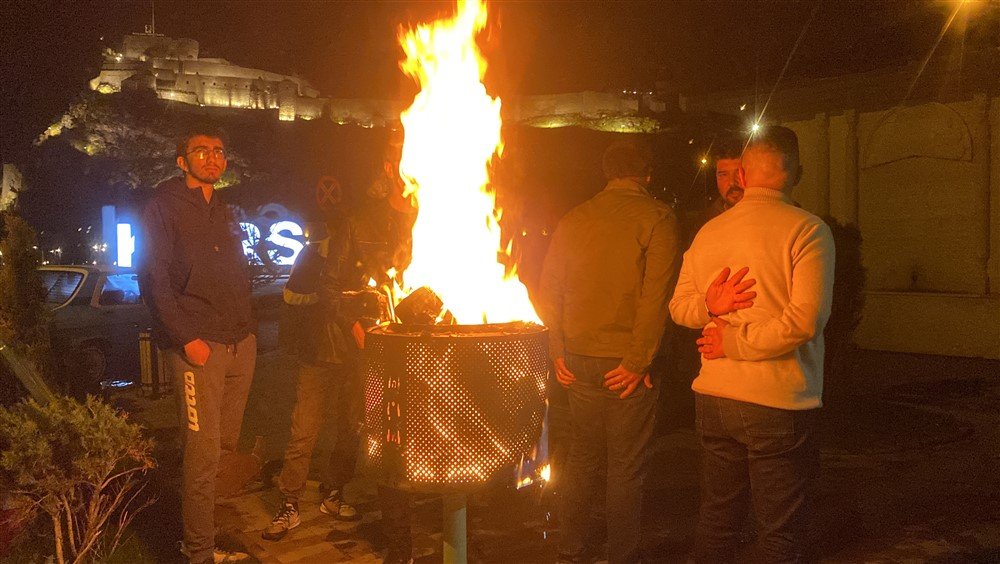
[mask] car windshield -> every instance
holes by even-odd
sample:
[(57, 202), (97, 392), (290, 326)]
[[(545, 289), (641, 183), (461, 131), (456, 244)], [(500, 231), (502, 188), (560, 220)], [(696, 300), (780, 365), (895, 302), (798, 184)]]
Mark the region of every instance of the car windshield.
[(75, 271), (53, 270), (41, 270), (39, 273), (42, 280), (44, 291), (44, 299), (45, 303), (54, 306), (59, 306), (65, 304), (72, 296), (81, 283), (84, 277), (82, 272)]

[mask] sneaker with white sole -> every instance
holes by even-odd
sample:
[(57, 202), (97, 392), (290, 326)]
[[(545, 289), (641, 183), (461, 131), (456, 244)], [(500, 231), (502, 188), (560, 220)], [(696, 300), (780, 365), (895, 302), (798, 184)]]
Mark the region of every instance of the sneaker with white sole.
[[(238, 551), (229, 551), (216, 548), (213, 551), (212, 562), (215, 564), (219, 564), (244, 561), (249, 559), (249, 555), (246, 553)], [(190, 559), (190, 554), (186, 549), (182, 540), (179, 544), (181, 554)], [(208, 562), (207, 558), (205, 562)]]
[(213, 562), (216, 564), (235, 562), (240, 562), (249, 559), (249, 555), (246, 553), (238, 551), (229, 551), (218, 549), (214, 549), (213, 554)]
[(333, 490), (320, 505), (320, 509), (322, 513), (333, 516), (335, 519), (343, 521), (356, 521), (362, 518), (361, 514), (357, 511), (355, 507), (342, 501), (338, 490)]
[(414, 560), (411, 549), (407, 548), (390, 547), (383, 559), (383, 564), (413, 564)]
[(282, 539), (288, 532), (301, 524), (299, 513), (296, 504), (286, 501), (273, 518), (270, 525), (263, 530), (261, 535), (264, 540), (275, 541)]

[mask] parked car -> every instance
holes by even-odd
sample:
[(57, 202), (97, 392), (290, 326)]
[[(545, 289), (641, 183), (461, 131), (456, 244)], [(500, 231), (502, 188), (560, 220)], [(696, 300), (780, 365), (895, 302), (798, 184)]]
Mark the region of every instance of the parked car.
[[(73, 265), (47, 265), (39, 268), (45, 291), (45, 300), (52, 311), (52, 337), (53, 349), (60, 364), (61, 384), (69, 393), (98, 392), (102, 381), (140, 382), (139, 332), (151, 325), (149, 310), (140, 297), (137, 276), (133, 270), (107, 266)], [(277, 277), (254, 285), (252, 303), (258, 322), (258, 352), (266, 352), (277, 348), (277, 320), (282, 302), (282, 290), (286, 277)]]
[(105, 266), (52, 265), (39, 267), (45, 292), (45, 301), (52, 311), (52, 342), (55, 355), (59, 362), (61, 384), (72, 392), (97, 392), (101, 381), (107, 379), (138, 381), (140, 373), (138, 339), (140, 330), (150, 326), (149, 311), (141, 299), (136, 274), (131, 270)]

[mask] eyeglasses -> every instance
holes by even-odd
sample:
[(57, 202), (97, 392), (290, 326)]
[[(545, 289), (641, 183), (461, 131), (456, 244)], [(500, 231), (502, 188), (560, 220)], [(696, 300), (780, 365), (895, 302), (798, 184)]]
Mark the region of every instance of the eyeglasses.
[(222, 148), (216, 148), (212, 149), (204, 148), (197, 148), (187, 153), (188, 156), (193, 155), (196, 159), (204, 161), (211, 155), (215, 156), (218, 160), (225, 160), (227, 157), (226, 151)]

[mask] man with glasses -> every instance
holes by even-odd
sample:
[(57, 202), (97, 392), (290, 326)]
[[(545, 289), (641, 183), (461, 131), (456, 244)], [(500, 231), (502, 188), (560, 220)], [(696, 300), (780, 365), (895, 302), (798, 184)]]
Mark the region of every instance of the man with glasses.
[(192, 563), (231, 562), (248, 558), (245, 553), (216, 550), (214, 514), (216, 480), (220, 465), (234, 455), (255, 365), (256, 354), (255, 323), (251, 313), (249, 280), (237, 225), (231, 212), (214, 191), (227, 166), (224, 136), (220, 131), (205, 127), (193, 130), (181, 138), (177, 146), (176, 161), (184, 175), (164, 181), (154, 191), (142, 213), (140, 281), (143, 296), (152, 313), (154, 339), (165, 355), (167, 368), (177, 386), (184, 437), (182, 496), (183, 535), (182, 552)]

